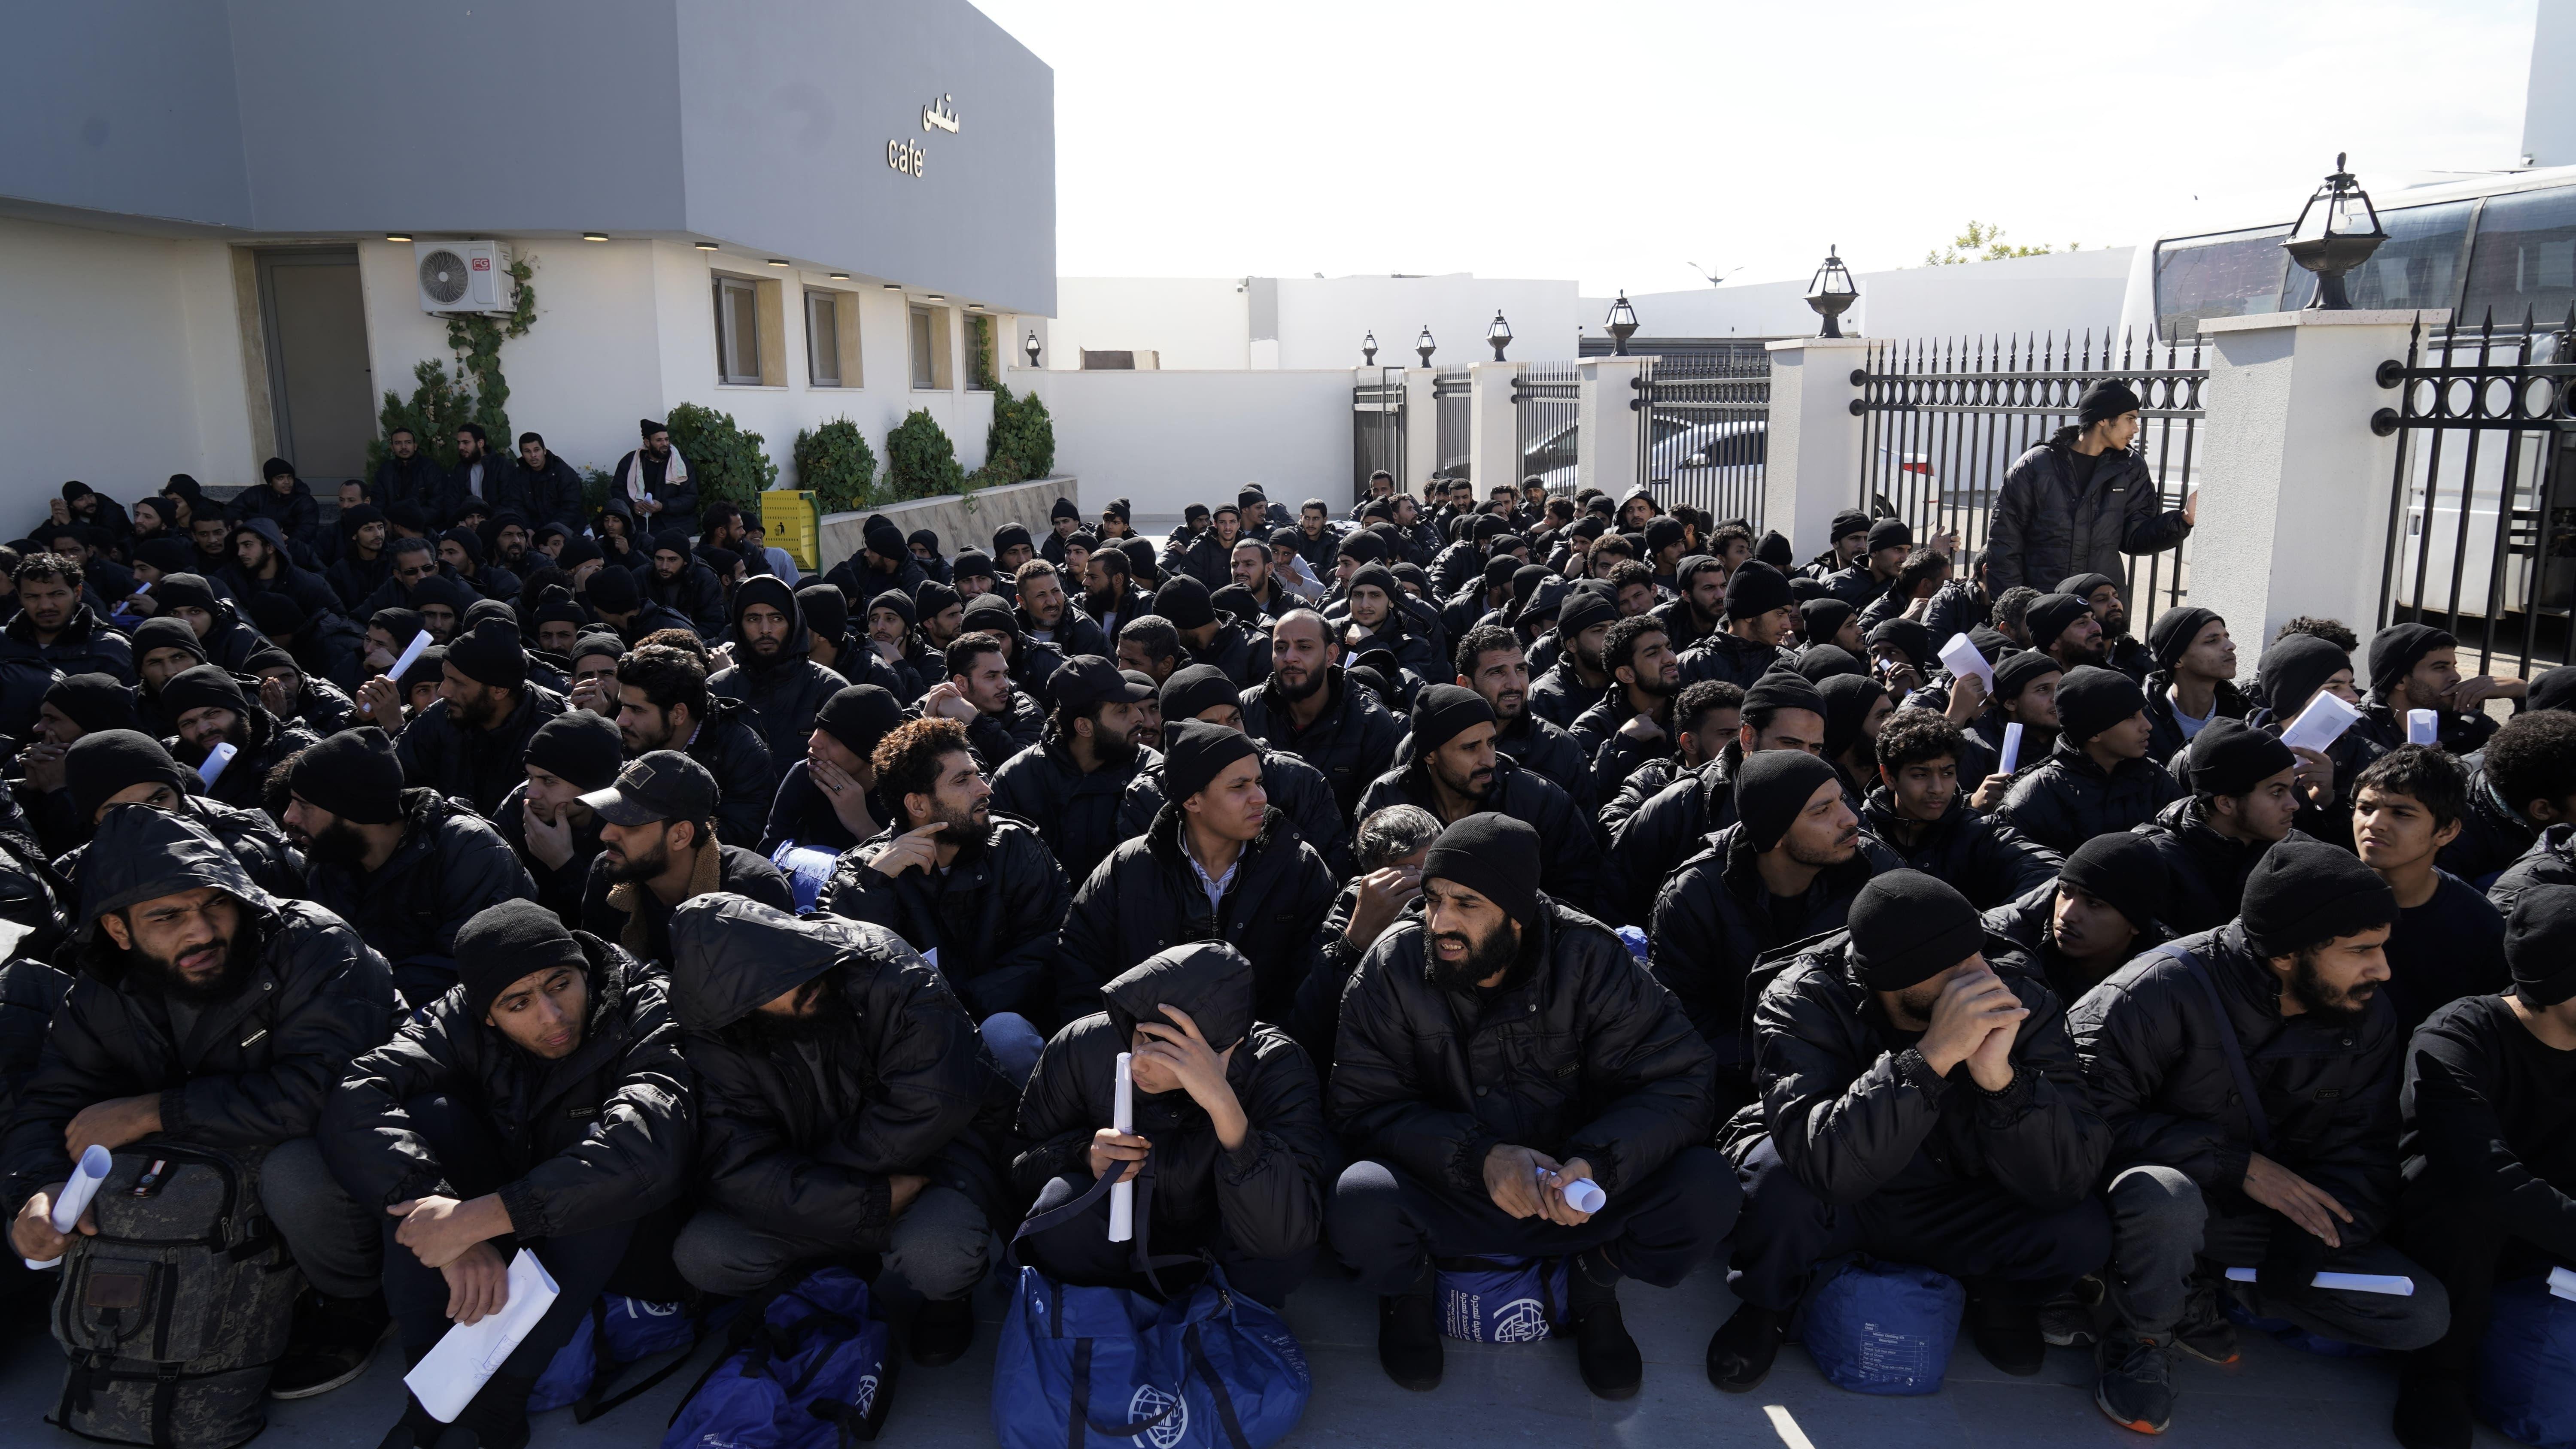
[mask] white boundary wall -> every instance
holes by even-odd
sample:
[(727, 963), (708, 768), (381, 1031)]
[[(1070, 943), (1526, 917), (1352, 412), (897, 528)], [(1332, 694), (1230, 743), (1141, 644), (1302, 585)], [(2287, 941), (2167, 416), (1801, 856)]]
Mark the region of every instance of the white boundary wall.
[(1349, 369), (1305, 371), (1083, 371), (1015, 368), (1004, 379), (1014, 388), (1031, 387), (1045, 402), (1054, 420), (1057, 472), (1079, 477), (1083, 513), (1093, 517), (1110, 498), (1125, 497), (1136, 515), (1179, 515), (1187, 503), (1231, 499), (1242, 483), (1259, 482), (1270, 498), (1293, 511), (1304, 497), (1321, 497), (1342, 512), (1353, 494), (1352, 373)]

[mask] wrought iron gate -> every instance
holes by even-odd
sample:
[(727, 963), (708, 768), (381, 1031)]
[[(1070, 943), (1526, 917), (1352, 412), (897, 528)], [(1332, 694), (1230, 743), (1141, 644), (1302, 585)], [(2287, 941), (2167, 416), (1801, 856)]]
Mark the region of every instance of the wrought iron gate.
[(1368, 480), (1373, 473), (1382, 469), (1392, 475), (1400, 492), (1406, 489), (1406, 418), (1404, 369), (1397, 367), (1374, 368), (1379, 380), (1355, 383), (1353, 395), (1354, 500), (1368, 498)]
[(1665, 508), (1684, 503), (1705, 510), (1719, 523), (1743, 520), (1760, 534), (1771, 392), (1770, 362), (1767, 353), (1754, 352), (1651, 360), (1632, 385), (1638, 393), (1630, 405), (1638, 417), (1638, 483), (1648, 488)]
[(1472, 431), (1472, 391), (1469, 370), (1464, 367), (1446, 367), (1434, 373), (1435, 475), (1444, 478), (1468, 478)]
[[(1579, 377), (1573, 362), (1533, 362), (1524, 365), (1512, 388), (1519, 478), (1541, 477), (1550, 493), (1571, 494), (1578, 488), (1580, 449), (1578, 418)], [(1514, 479), (1477, 479), (1481, 492), (1489, 493), (1493, 485), (1518, 482)]]

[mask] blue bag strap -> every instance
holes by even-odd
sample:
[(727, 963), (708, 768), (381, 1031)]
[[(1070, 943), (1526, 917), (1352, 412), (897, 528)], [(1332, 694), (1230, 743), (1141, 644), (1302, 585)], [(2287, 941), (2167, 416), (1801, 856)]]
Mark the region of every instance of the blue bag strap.
[(2209, 969), (2198, 955), (2177, 945), (2169, 944), (2156, 948), (2156, 953), (2181, 961), (2204, 994), (2214, 1014), (2216, 1031), (2243, 1106), (2256, 1149), (2267, 1154), (2273, 1150), (2268, 1118), (2228, 1012)]
[[(1171, 1395), (1172, 1402), (1151, 1417), (1123, 1423), (1103, 1423), (1089, 1418), (1089, 1389), (1093, 1339), (1076, 1339), (1072, 1365), (1072, 1393), (1068, 1419), (1068, 1449), (1085, 1449), (1087, 1431), (1112, 1439), (1139, 1437), (1159, 1425), (1180, 1409), (1185, 1401), (1180, 1394)], [(1231, 1408), (1228, 1404), (1223, 1416), (1231, 1419)]]

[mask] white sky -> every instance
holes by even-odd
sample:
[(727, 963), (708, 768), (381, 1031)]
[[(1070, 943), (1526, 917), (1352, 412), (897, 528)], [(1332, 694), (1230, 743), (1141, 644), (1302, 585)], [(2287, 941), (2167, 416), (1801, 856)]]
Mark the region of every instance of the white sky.
[(1059, 273), (1076, 277), (1470, 272), (1499, 277), (1578, 278), (1587, 294), (1704, 286), (1686, 264), (1736, 271), (1735, 283), (1805, 276), (1831, 242), (1857, 271), (1916, 264), (1973, 218), (1999, 224), (2016, 243), (2128, 244), (2179, 229), (2290, 215), (2341, 149), (2374, 192), (2425, 171), (2509, 166), (2518, 151), (2535, 0), (2166, 0), (2122, 6), (2016, 0), (1963, 3), (1521, 0), (1304, 0), (1292, 6), (1208, 0), (973, 0), (1055, 69)]

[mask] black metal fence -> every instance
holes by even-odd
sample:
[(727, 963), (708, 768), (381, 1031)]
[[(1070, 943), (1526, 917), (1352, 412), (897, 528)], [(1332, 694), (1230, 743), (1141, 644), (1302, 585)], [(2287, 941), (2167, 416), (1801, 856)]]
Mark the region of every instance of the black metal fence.
[(1686, 503), (1706, 511), (1720, 523), (1742, 519), (1760, 533), (1771, 395), (1770, 361), (1766, 351), (1757, 350), (1654, 359), (1634, 383), (1638, 438), (1639, 481), (1666, 508)]
[(2496, 326), (2490, 313), (2481, 327), (2429, 331), (2418, 321), (2405, 360), (2383, 363), (2377, 380), (2400, 396), (2371, 419), (2374, 432), (2402, 434), (2389, 499), (2389, 534), (2378, 623), (2435, 622), (2479, 654), (2475, 673), (2535, 673), (2542, 666), (2569, 662), (2571, 608), (2576, 601), (2576, 391), (2576, 309), (2561, 323)]
[[(2115, 342), (2104, 333), (1875, 342), (1851, 381), (1864, 392), (1851, 408), (1865, 419), (1860, 484), (1855, 502), (1875, 515), (1905, 517), (1920, 540), (1946, 530), (1971, 550), (1985, 547), (1992, 505), (2005, 474), (2016, 459), (2074, 420), (2085, 386), (2107, 376), (2125, 380), (2145, 404), (2133, 451), (2147, 463), (2165, 509), (2180, 509), (2196, 479), (2194, 450), (2207, 371), (2197, 341), (2187, 347)], [(2130, 557), (2126, 585), (2133, 619), (2143, 622), (2188, 596), (2188, 542), (2174, 552)], [(1803, 557), (1817, 541), (1792, 540)]]
[(1435, 473), (1444, 478), (1468, 477), (1472, 430), (1472, 388), (1467, 367), (1442, 367), (1434, 373), (1433, 388), (1435, 440)]
[[(1580, 448), (1578, 421), (1579, 380), (1576, 363), (1559, 361), (1525, 363), (1513, 384), (1512, 399), (1515, 415), (1516, 453), (1520, 465), (1518, 477), (1540, 476), (1551, 493), (1571, 494), (1577, 489)], [(1483, 492), (1495, 484), (1513, 480), (1476, 480)]]
[(1368, 497), (1368, 480), (1374, 471), (1385, 470), (1393, 476), (1400, 492), (1419, 483), (1406, 477), (1406, 420), (1404, 368), (1396, 367), (1376, 368), (1377, 380), (1356, 382), (1353, 392), (1354, 500)]

